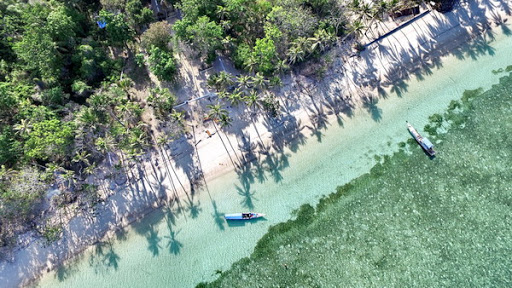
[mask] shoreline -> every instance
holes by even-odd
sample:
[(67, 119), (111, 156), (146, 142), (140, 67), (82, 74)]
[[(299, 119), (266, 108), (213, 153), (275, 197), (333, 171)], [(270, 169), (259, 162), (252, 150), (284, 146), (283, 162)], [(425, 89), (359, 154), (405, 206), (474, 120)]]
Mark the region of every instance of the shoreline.
[[(17, 286), (22, 285), (27, 285), (35, 283), (44, 272), (46, 269), (54, 269), (67, 262), (68, 261), (72, 261), (74, 255), (78, 254), (84, 251), (94, 244), (110, 237), (114, 234), (117, 228), (121, 230), (125, 227), (149, 214), (157, 208), (166, 203), (160, 200), (159, 196), (173, 196), (168, 193), (163, 195), (157, 194), (153, 195), (143, 203), (138, 203), (139, 206), (128, 214), (116, 215), (101, 215), (97, 218), (102, 218), (104, 216), (109, 216), (106, 218), (113, 218), (109, 221), (104, 219), (99, 219), (97, 223), (91, 223), (102, 225), (104, 226), (97, 230), (88, 230), (83, 234), (94, 232), (83, 241), (73, 241), (70, 239), (67, 241), (60, 240), (50, 245), (50, 248), (41, 247), (41, 241), (36, 241), (32, 242), (27, 246), (21, 248), (14, 252), (14, 254), (22, 254), (21, 250), (26, 252), (35, 245), (37, 246), (32, 250), (35, 254), (37, 248), (43, 249), (51, 256), (45, 257), (47, 261), (41, 261), (38, 263), (34, 263), (30, 260), (26, 260), (28, 265), (32, 264), (32, 267), (25, 267), (24, 271), (30, 271), (33, 273), (28, 277), (32, 277), (32, 279), (24, 279), (18, 274), (9, 276), (18, 278), (16, 279), (5, 279), (6, 270), (4, 267), (8, 261), (2, 261), (1, 279), (2, 278), (6, 280), (7, 285)], [(201, 167), (207, 182), (212, 179), (234, 170), (230, 165), (229, 159), (223, 151), (221, 144), (217, 143), (217, 146), (213, 146), (211, 141), (203, 141), (205, 136), (203, 132), (196, 131), (193, 136), (201, 139), (195, 142), (196, 144), (193, 148), (198, 157), (202, 163)], [(446, 31), (438, 35), (446, 38), (439, 41), (436, 37), (437, 42), (446, 45), (440, 45), (437, 50), (430, 53), (434, 59), (438, 53), (437, 57), (441, 57), (450, 52), (445, 50), (453, 49), (454, 46), (460, 46), (467, 42), (467, 38), (459, 39), (460, 35), (465, 35), (463, 31), (458, 31), (461, 34), (456, 36), (457, 41), (449, 42), (451, 34), (455, 33), (451, 30), (458, 27), (456, 26), (446, 30), (451, 33), (445, 33)], [(414, 71), (418, 69), (422, 69), (422, 66), (418, 66), (418, 64), (423, 63), (422, 58), (410, 62), (404, 61), (408, 67), (407, 71), (409, 76), (414, 75)], [(295, 115), (297, 119), (304, 121), (308, 126), (312, 122), (310, 117), (306, 111), (302, 110)], [(123, 194), (123, 191), (119, 191), (108, 197), (106, 203), (103, 208), (109, 207), (109, 203), (116, 203), (121, 200), (115, 198), (121, 194)], [(261, 138), (266, 140), (264, 145), (270, 144), (275, 139), (271, 139), (272, 133), (268, 131), (261, 134)], [(64, 244), (73, 244), (73, 248), (65, 251), (58, 251), (58, 243)], [(365, 52), (359, 61), (353, 61), (356, 59), (349, 59), (350, 61), (358, 63), (366, 60), (365, 57), (371, 58), (370, 52)], [(287, 79), (287, 87), (282, 89), (297, 89), (293, 84), (293, 79)], [(356, 105), (362, 105), (362, 99), (356, 98), (357, 99), (351, 98), (358, 103)], [(69, 227), (71, 231), (73, 225), (77, 226), (81, 223), (70, 223)], [(294, 132), (293, 130), (288, 130), (282, 135), (290, 134)], [(211, 152), (216, 149), (220, 150), (220, 155)], [(182, 191), (178, 196), (183, 197), (187, 192)], [(80, 218), (80, 216), (73, 218), (72, 222), (81, 222), (75, 218)], [(397, 70), (395, 75), (399, 75), (399, 73), (403, 73), (404, 70)], [(334, 70), (338, 67), (334, 64), (329, 70)], [(208, 140), (217, 140), (218, 136), (216, 135)], [(338, 48), (331, 49), (336, 51), (327, 52), (329, 53), (336, 53)], [(385, 64), (381, 64), (384, 66), (379, 69), (386, 71)], [(403, 77), (397, 77), (397, 81), (403, 81)], [(13, 260), (16, 262), (24, 262), (18, 258)], [(373, 59), (375, 64), (379, 64), (378, 59)], [(322, 82), (329, 82), (326, 84), (332, 84), (329, 79)], [(217, 165), (217, 163), (227, 163), (227, 165)], [(477, 27), (478, 23), (473, 23), (473, 27)], [(369, 47), (369, 51), (371, 51), (376, 48)], [(74, 240), (84, 240), (84, 239), (80, 237)], [(393, 39), (382, 39), (392, 42)], [(258, 140), (258, 137), (252, 137), (250, 138)], [(329, 117), (336, 117), (336, 115), (329, 115)], [(117, 190), (124, 190), (123, 186)], [(312, 100), (307, 97), (302, 96), (308, 100)], [(410, 39), (405, 39), (408, 44)], [(210, 144), (209, 149), (205, 147)], [(156, 155), (159, 153), (155, 151), (154, 154)], [(467, 34), (471, 36), (476, 34)], [(365, 96), (367, 95), (361, 95), (361, 98)], [(197, 128), (203, 128), (201, 125)], [(385, 59), (389, 61), (393, 59)], [(111, 224), (115, 222), (115, 226)], [(251, 133), (255, 131), (250, 130)], [(81, 221), (86, 223), (88, 221)], [(19, 264), (23, 265), (23, 263), (17, 263)], [(462, 8), (458, 7), (457, 10)], [(25, 255), (31, 255), (29, 253)], [(73, 236), (68, 237), (72, 238)]]

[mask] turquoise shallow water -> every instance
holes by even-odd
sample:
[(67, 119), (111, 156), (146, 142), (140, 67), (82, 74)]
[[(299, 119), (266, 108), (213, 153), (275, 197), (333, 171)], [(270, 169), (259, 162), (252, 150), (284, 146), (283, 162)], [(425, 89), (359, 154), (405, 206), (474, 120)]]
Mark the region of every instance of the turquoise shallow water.
[[(489, 89), (502, 75), (492, 74), (492, 70), (501, 69), (512, 54), (511, 39), (500, 35), (490, 44), (494, 53), (461, 59), (454, 57), (443, 58), (441, 67), (421, 80), (415, 79), (406, 82), (406, 87), (400, 97), (393, 93), (376, 104), (378, 117), (366, 109), (356, 110), (352, 118), (343, 118), (343, 126), (334, 121), (326, 130), (322, 130), (320, 139), (316, 136), (310, 138), (296, 149), (286, 149), (282, 153), (261, 159), (261, 178), (239, 177), (233, 172), (208, 183), (209, 193), (202, 191), (191, 200), (183, 201), (184, 209), (180, 213), (177, 206), (153, 213), (118, 237), (95, 247), (78, 257), (74, 262), (46, 275), (40, 282), (40, 287), (157, 287), (191, 287), (202, 281), (212, 281), (217, 277), (216, 270), (225, 271), (236, 261), (250, 254), (258, 241), (266, 232), (269, 226), (285, 221), (293, 217), (293, 212), (305, 203), (316, 204), (321, 197), (334, 191), (337, 187), (367, 172), (379, 161), (377, 156), (390, 155), (400, 149), (398, 144), (410, 138), (405, 128), (405, 120), (412, 122), (422, 133), (430, 115), (444, 112), (450, 101), (460, 98), (464, 90), (482, 87)], [(221, 218), (223, 213), (250, 209), (267, 213), (267, 219), (238, 226), (230, 226)], [(357, 221), (345, 231), (363, 231), (373, 227), (363, 227)], [(365, 203), (359, 201), (360, 213), (372, 210), (375, 206), (364, 209)], [(391, 209), (397, 204), (390, 199), (384, 207)], [(359, 257), (354, 245), (352, 251), (351, 257)], [(393, 177), (405, 180), (404, 175), (397, 174)], [(329, 246), (317, 239), (318, 246)], [(422, 156), (417, 161), (427, 161)], [(394, 225), (400, 224), (396, 217)], [(312, 136), (305, 130), (305, 136)], [(382, 238), (372, 240), (376, 243)]]
[(510, 287), (512, 281), (512, 138), (509, 134), (512, 129), (512, 73), (483, 95), (478, 92), (466, 92), (462, 102), (453, 102), (448, 113), (430, 118), (434, 121), (430, 126), (431, 138), (437, 142), (438, 156), (430, 160), (414, 141), (407, 141), (402, 150), (378, 164), (369, 173), (351, 182), (320, 202), (316, 209), (305, 204), (296, 220), (275, 226), (258, 244), (254, 253), (236, 264), (209, 287), (408, 287), (412, 286), (431, 287)]

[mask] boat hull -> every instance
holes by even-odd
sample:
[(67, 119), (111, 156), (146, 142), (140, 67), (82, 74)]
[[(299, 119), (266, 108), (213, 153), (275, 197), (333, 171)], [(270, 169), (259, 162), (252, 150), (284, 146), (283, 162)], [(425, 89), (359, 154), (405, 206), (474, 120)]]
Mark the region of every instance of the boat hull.
[(423, 137), (417, 132), (413, 126), (408, 123), (407, 122), (407, 127), (410, 134), (414, 137), (417, 142), (429, 156), (435, 156), (436, 152), (433, 148), (433, 144), (425, 137)]
[(224, 216), (226, 220), (250, 220), (264, 217), (265, 215), (266, 214), (258, 213), (246, 212), (248, 213), (241, 213), (225, 214)]

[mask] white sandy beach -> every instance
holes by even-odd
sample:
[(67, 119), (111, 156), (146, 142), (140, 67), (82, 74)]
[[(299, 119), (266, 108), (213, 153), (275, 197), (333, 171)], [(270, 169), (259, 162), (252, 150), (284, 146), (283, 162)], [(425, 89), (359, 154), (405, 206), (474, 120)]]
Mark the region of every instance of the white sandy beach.
[[(191, 137), (181, 139), (170, 145), (168, 151), (174, 171), (167, 172), (161, 155), (156, 151), (145, 157), (152, 160), (144, 163), (143, 168), (133, 172), (138, 182), (115, 185), (106, 180), (102, 181), (102, 192), (109, 195), (103, 204), (98, 205), (95, 215), (85, 215), (74, 217), (64, 229), (62, 239), (48, 246), (31, 235), (22, 236), (23, 245), (6, 260), (0, 261), (0, 279), (4, 287), (14, 287), (26, 285), (49, 269), (53, 269), (63, 262), (105, 237), (110, 237), (111, 232), (140, 218), (153, 209), (177, 197), (184, 197), (188, 193), (193, 193), (189, 178), (201, 175), (195, 172), (201, 170), (205, 178), (198, 177), (194, 190), (197, 186), (233, 169), (233, 165), (225, 150), (229, 150), (232, 160), (243, 159), (250, 160), (258, 157), (259, 153), (269, 153), (287, 146), (293, 138), (293, 132), (299, 129), (314, 129), (321, 125), (318, 115), (325, 114), (332, 122), (338, 117), (344, 118), (346, 109), (360, 109), (379, 96), (382, 89), (400, 90), (400, 83), (413, 75), (417, 69), (436, 66), (439, 57), (449, 54), (464, 53), (457, 48), (462, 44), (472, 40), (484, 42), (492, 36), (489, 29), (502, 29), (510, 20), (510, 1), (479, 1), (463, 3), (453, 12), (442, 14), (432, 11), (394, 33), (369, 46), (360, 58), (347, 56), (338, 47), (329, 52), (333, 63), (321, 81), (312, 77), (298, 76), (286, 76), (279, 97), (282, 106), (300, 125), (291, 125), (285, 116), (273, 127), (261, 119), (254, 124), (248, 116), (235, 117), (234, 125), (226, 130), (238, 133), (218, 133), (209, 138), (204, 130), (215, 131), (211, 122), (204, 122), (200, 119), (193, 119), (194, 127), (190, 127)], [(191, 102), (187, 109), (197, 116), (208, 102)], [(198, 96), (206, 93), (199, 82), (191, 88)], [(253, 150), (253, 155), (241, 151)], [(240, 138), (241, 132), (246, 136)]]

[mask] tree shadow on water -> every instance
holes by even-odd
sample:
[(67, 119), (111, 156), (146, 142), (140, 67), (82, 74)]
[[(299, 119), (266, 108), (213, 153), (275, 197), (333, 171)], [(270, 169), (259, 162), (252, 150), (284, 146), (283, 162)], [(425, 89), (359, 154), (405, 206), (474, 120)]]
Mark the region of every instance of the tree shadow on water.
[(123, 227), (120, 228), (115, 231), (116, 240), (120, 241), (124, 241), (127, 240), (127, 234), (128, 234), (127, 230)]
[(402, 97), (404, 92), (407, 92), (408, 85), (405, 81), (401, 80), (397, 80), (399, 81), (395, 81), (392, 83), (391, 92), (392, 92), (396, 93), (398, 97)]
[(112, 242), (101, 242), (96, 244), (94, 253), (92, 253), (89, 259), (89, 265), (94, 268), (94, 272), (97, 274), (104, 274), (110, 272), (112, 268), (116, 271), (118, 270), (120, 257), (115, 251)]
[(255, 164), (254, 171), (252, 172), (255, 177), (256, 180), (257, 178), (258, 183), (262, 183), (266, 181), (267, 179), (267, 177), (265, 175), (265, 170), (262, 164), (259, 159), (257, 160)]
[(76, 264), (81, 262), (84, 258), (84, 254), (79, 254), (71, 263), (63, 264), (65, 265), (60, 265), (55, 272), (55, 277), (59, 280), (57, 281), (62, 282), (64, 281), (76, 273), (79, 272), (78, 268)]
[(187, 200), (186, 198), (185, 203), (186, 207), (185, 208), (188, 212), (191, 218), (193, 219), (197, 218), (199, 214), (202, 210), (200, 207), (200, 203), (198, 199), (195, 203), (194, 198), (192, 193), (189, 197), (189, 194), (187, 194)]
[(158, 236), (158, 232), (153, 225), (149, 225), (151, 226), (146, 234), (146, 239), (148, 243), (148, 249), (152, 254), (153, 258), (159, 255), (159, 252), (162, 247), (160, 245), (162, 238)]
[(114, 251), (112, 243), (109, 242), (108, 249), (106, 254), (104, 258), (104, 261), (108, 267), (112, 267), (116, 270), (118, 269), (119, 265), (120, 256)]
[(250, 184), (247, 183), (247, 185), (243, 185), (243, 187), (236, 185), (235, 186), (236, 192), (237, 190), (238, 195), (242, 196), (243, 198), (241, 202), (242, 206), (247, 208), (251, 210), (254, 208), (253, 200), (254, 194), (257, 192), (251, 192), (250, 189)]
[(362, 100), (364, 100), (363, 107), (369, 112), (371, 116), (374, 121), (379, 122), (382, 118), (382, 109), (377, 106), (378, 100), (377, 98), (367, 97), (366, 97)]
[(275, 183), (280, 183), (283, 179), (281, 172), (283, 170), (289, 166), (288, 157), (287, 153), (281, 152), (279, 153), (277, 152), (273, 153), (267, 153), (265, 159), (263, 163), (265, 164), (265, 170), (269, 172), (273, 179)]
[(512, 36), (512, 31), (508, 26), (507, 24), (503, 23), (501, 25), (502, 32), (507, 36)]
[(166, 217), (166, 221), (169, 232), (169, 236), (163, 236), (168, 239), (167, 245), (166, 245), (169, 249), (169, 253), (171, 253), (175, 255), (179, 254), (183, 245), (176, 237), (180, 232), (182, 230), (174, 231), (173, 232), (172, 226), (172, 222), (167, 218)]
[(224, 217), (224, 213), (220, 213), (218, 210), (216, 202), (213, 200), (212, 199), (212, 204), (214, 211), (213, 216), (215, 223), (218, 227), (221, 230), (225, 230), (224, 223), (225, 225)]

